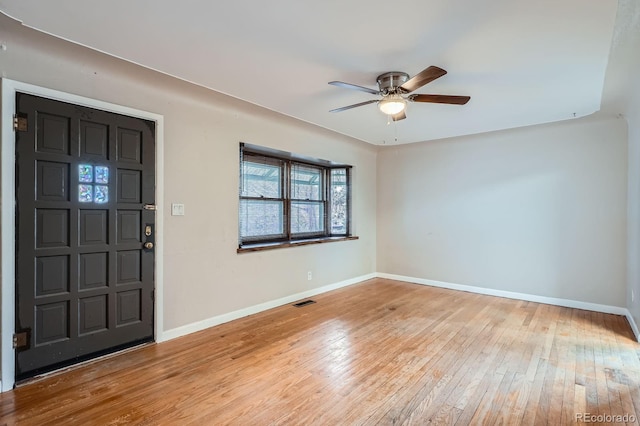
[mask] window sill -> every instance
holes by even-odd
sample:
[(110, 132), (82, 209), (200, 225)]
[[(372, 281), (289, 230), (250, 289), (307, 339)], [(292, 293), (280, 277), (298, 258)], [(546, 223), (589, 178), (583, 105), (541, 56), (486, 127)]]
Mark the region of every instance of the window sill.
[(343, 241), (356, 240), (360, 238), (357, 236), (349, 236), (347, 237), (333, 237), (309, 239), (285, 242), (271, 243), (265, 243), (247, 244), (237, 249), (237, 253), (260, 251), (294, 247), (315, 244), (319, 244)]

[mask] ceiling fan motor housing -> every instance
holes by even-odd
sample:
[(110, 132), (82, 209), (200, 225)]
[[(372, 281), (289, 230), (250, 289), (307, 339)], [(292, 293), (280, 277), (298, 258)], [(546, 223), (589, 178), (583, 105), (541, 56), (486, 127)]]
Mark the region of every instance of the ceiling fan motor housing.
[(409, 74), (402, 72), (393, 71), (391, 72), (387, 72), (378, 76), (377, 79), (377, 83), (380, 91), (384, 94), (402, 92), (397, 89), (409, 79)]

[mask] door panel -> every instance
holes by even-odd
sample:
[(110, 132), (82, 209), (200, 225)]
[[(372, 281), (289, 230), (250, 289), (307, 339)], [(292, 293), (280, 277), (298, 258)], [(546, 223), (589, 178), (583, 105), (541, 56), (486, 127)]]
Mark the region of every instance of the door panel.
[(16, 332), (27, 331), (29, 347), (16, 350), (16, 379), (22, 379), (88, 358), (153, 339), (154, 252), (143, 247), (144, 242), (153, 240), (143, 234), (146, 226), (154, 227), (154, 212), (143, 208), (143, 204), (153, 204), (155, 195), (155, 160), (154, 123), (139, 119), (24, 94), (16, 94), (17, 111), (28, 118), (28, 131), (16, 133), (16, 263)]

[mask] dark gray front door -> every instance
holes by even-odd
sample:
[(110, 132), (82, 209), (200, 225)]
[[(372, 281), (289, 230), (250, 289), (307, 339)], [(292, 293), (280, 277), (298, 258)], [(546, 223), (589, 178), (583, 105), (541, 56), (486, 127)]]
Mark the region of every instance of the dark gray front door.
[(16, 132), (16, 264), (16, 333), (26, 333), (27, 346), (16, 350), (16, 376), (17, 380), (153, 339), (154, 252), (143, 245), (154, 240), (154, 210), (143, 209), (145, 204), (153, 204), (155, 195), (155, 131), (153, 122), (24, 94), (16, 94), (17, 115), (27, 118), (27, 130)]

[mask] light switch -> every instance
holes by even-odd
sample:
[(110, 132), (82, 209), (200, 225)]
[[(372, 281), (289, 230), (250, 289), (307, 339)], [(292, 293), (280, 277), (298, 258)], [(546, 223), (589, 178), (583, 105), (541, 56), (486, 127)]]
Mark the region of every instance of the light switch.
[(184, 216), (185, 212), (185, 205), (183, 204), (172, 203), (171, 206), (172, 210), (171, 211), (171, 215), (174, 216)]

